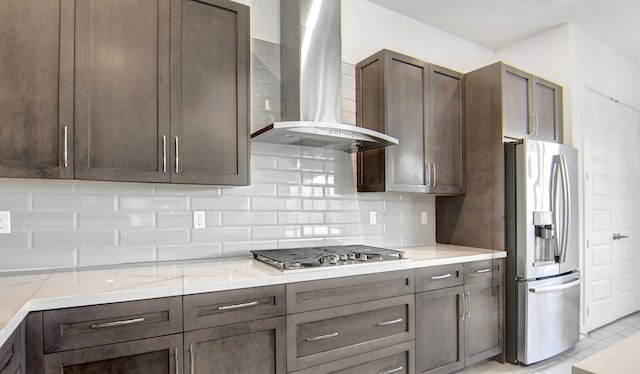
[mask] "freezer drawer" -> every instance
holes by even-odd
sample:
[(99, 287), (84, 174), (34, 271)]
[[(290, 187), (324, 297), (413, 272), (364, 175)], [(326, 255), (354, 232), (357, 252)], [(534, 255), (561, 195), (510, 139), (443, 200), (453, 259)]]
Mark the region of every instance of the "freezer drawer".
[(518, 361), (527, 365), (549, 358), (570, 348), (578, 341), (579, 329), (580, 282), (581, 283), (580, 273), (576, 272), (547, 279), (518, 283), (519, 316), (518, 321)]

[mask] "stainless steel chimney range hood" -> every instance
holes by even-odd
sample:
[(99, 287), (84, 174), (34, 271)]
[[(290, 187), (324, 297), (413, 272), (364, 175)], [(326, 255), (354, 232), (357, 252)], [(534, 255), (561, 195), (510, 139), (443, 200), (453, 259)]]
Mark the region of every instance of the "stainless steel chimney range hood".
[(351, 152), (373, 149), (398, 144), (398, 140), (388, 135), (368, 129), (341, 123), (342, 104), (341, 65), (341, 31), (340, 0), (281, 0), (281, 77), (282, 121), (273, 123), (251, 134), (252, 141), (329, 148)]

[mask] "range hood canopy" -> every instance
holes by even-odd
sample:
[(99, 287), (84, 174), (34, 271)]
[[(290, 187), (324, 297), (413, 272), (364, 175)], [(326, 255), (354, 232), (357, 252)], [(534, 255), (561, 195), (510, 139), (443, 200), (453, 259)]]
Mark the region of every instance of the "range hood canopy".
[(340, 0), (281, 0), (281, 75), (282, 121), (271, 124), (251, 135), (252, 140), (271, 143), (297, 145), (337, 149), (350, 152), (366, 150), (398, 144), (398, 140), (385, 134), (368, 129), (342, 123), (341, 118), (342, 107), (341, 28)]

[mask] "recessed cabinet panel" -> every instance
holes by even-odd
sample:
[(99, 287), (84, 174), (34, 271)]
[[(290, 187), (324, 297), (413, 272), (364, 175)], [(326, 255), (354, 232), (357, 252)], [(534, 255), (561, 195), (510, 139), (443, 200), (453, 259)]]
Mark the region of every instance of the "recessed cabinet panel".
[(427, 136), (430, 151), (426, 158), (427, 162), (431, 162), (431, 166), (427, 168), (427, 172), (431, 171), (429, 178), (431, 183), (431, 192), (446, 194), (460, 194), (465, 192), (465, 163), (463, 114), (464, 108), (462, 74), (434, 65), (430, 65), (429, 80), (429, 100), (430, 118)]
[(0, 177), (72, 178), (72, 165), (64, 163), (65, 151), (65, 126), (67, 137), (67, 160), (71, 155), (73, 125), (72, 106), (72, 101), (73, 37), (73, 3), (68, 1), (4, 0), (0, 3), (0, 80)]
[(502, 98), (504, 103), (503, 111), (504, 121), (504, 135), (516, 138), (521, 138), (525, 137), (532, 132), (529, 127), (529, 121), (531, 113), (531, 100), (529, 90), (531, 77), (514, 69), (505, 68), (503, 78), (504, 89)]
[(172, 145), (175, 156), (172, 165), (172, 182), (185, 183), (248, 184), (248, 82), (249, 50), (248, 21), (248, 8), (231, 2), (211, 0), (206, 1), (174, 0), (172, 11), (173, 22), (172, 71)]
[(390, 125), (387, 130), (388, 134), (398, 139), (399, 144), (389, 148), (391, 164), (390, 175), (390, 184), (412, 188), (424, 188), (425, 183), (424, 162), (425, 149), (424, 144), (425, 139), (424, 86), (425, 66), (419, 62), (413, 64), (408, 61), (404, 61), (397, 58), (391, 58), (389, 65), (389, 75), (387, 79), (387, 96), (389, 105), (387, 109), (387, 120)]
[(562, 91), (560, 87), (553, 83), (534, 77), (533, 96), (533, 102), (535, 110), (535, 121), (536, 137), (543, 140), (558, 142), (562, 142)]
[(168, 60), (168, 0), (92, 0), (77, 2), (76, 19), (76, 100), (76, 178), (83, 179), (140, 181), (159, 181), (168, 179), (168, 174), (163, 177), (160, 163), (162, 146), (158, 144), (162, 134), (168, 134), (167, 89), (168, 75), (167, 64), (160, 62)]

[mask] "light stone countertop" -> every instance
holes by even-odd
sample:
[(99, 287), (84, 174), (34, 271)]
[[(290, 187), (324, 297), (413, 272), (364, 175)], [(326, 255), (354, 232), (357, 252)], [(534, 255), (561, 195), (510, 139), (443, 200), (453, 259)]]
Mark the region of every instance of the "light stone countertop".
[(506, 257), (506, 252), (452, 245), (436, 244), (437, 245), (397, 248), (405, 251), (405, 259), (396, 261), (282, 271), (247, 257), (239, 257), (170, 262), (149, 263), (73, 269), (53, 269), (39, 272), (31, 271), (0, 274), (0, 346), (4, 343), (30, 311), (36, 311), (108, 303), (174, 296), (287, 283), (433, 266)]

